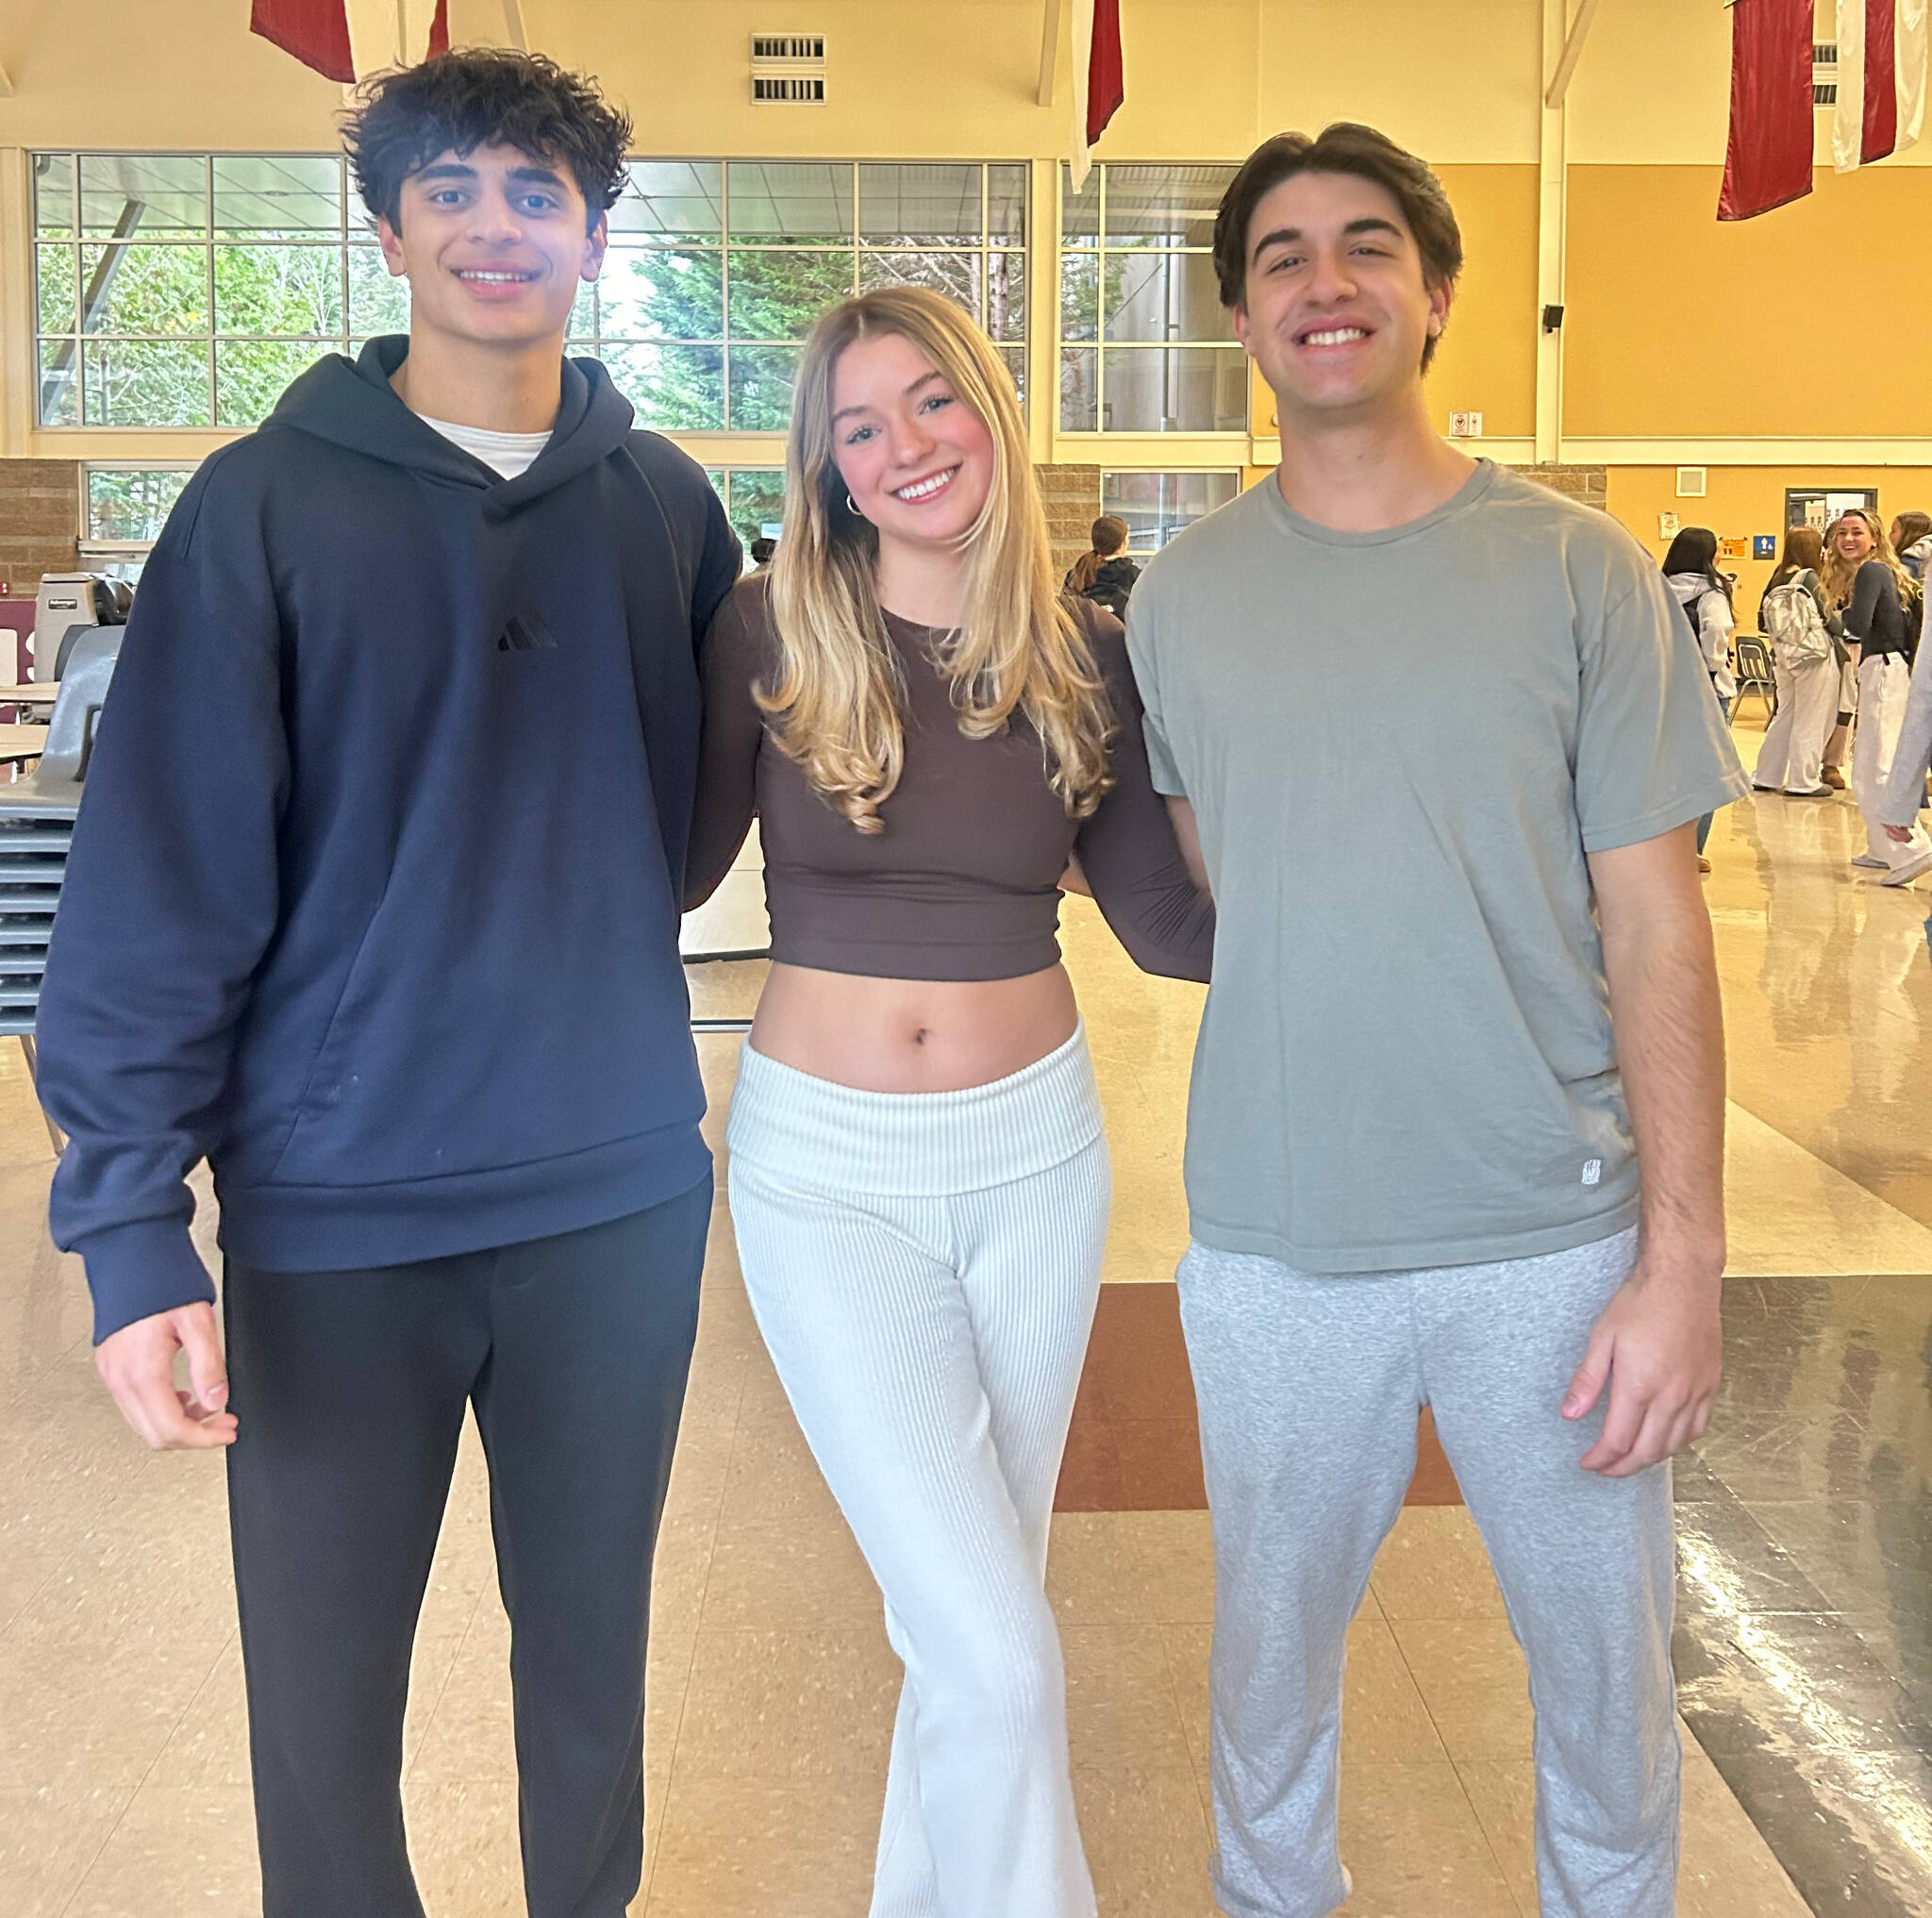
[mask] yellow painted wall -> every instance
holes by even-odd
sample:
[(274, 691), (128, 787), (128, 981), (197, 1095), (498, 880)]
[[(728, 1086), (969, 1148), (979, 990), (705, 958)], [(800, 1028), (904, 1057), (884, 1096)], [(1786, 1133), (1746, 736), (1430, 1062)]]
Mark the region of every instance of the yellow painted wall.
[[(1880, 514), (1886, 522), (1907, 509), (1932, 511), (1932, 467), (1710, 468), (1707, 498), (1677, 498), (1674, 467), (1611, 467), (1607, 480), (1607, 508), (1659, 561), (1670, 543), (1657, 530), (1660, 513), (1675, 511), (1683, 525), (1706, 525), (1722, 538), (1771, 533), (1782, 540), (1786, 489), (1877, 488)], [(1738, 574), (1740, 621), (1749, 630), (1774, 561), (1723, 561), (1724, 570)]]
[[(1923, 376), (1924, 343), (1932, 305), (1932, 254), (1924, 241), (1932, 216), (1932, 179), (1922, 170), (1873, 169), (1843, 177), (1821, 170), (1810, 197), (1753, 222), (1720, 224), (1713, 218), (1721, 175), (1717, 169), (1675, 166), (1583, 166), (1571, 168), (1564, 431), (1575, 436), (1932, 436), (1932, 383)], [(1849, 354), (1834, 350), (1834, 342), (1857, 342)]]

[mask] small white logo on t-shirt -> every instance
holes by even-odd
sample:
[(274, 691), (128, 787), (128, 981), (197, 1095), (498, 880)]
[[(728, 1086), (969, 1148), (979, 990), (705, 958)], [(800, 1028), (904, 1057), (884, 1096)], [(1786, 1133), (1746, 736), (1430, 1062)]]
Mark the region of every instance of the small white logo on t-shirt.
[(1588, 1187), (1593, 1187), (1600, 1183), (1603, 1169), (1601, 1160), (1593, 1159), (1586, 1162), (1582, 1175), (1582, 1184)]

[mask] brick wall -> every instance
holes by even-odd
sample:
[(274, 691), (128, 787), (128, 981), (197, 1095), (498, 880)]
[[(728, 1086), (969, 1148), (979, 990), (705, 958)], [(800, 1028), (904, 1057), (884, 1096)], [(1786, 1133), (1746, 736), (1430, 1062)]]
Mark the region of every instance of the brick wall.
[(1561, 465), (1545, 463), (1521, 466), (1517, 470), (1524, 475), (1585, 505), (1607, 512), (1607, 468), (1600, 465)]
[(32, 598), (42, 574), (73, 572), (77, 569), (76, 536), (79, 462), (72, 460), (0, 459), (0, 575), (12, 598)]
[(1036, 465), (1051, 539), (1057, 581), (1082, 553), (1089, 551), (1091, 525), (1101, 514), (1102, 475), (1097, 465)]

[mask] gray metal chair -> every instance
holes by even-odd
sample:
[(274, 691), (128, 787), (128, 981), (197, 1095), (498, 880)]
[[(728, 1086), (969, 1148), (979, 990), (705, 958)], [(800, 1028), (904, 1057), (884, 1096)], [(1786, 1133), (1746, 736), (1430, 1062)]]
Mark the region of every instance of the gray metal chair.
[(1763, 703), (1767, 722), (1776, 715), (1777, 696), (1770, 654), (1764, 642), (1757, 638), (1740, 637), (1735, 642), (1737, 692), (1732, 703), (1730, 718), (1734, 723), (1747, 692), (1756, 693)]
[[(81, 630), (71, 648), (38, 769), (28, 777), (0, 789), (0, 1034), (19, 1037), (31, 1078), (37, 1077), (36, 1022), (47, 952), (99, 715), (106, 699), (125, 628), (107, 626)], [(50, 1119), (47, 1127), (58, 1154), (65, 1143)]]

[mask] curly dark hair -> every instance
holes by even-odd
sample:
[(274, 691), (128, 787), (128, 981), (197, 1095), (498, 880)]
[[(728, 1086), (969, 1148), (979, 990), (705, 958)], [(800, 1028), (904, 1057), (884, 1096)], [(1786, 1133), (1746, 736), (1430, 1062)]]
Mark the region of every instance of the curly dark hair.
[[(1249, 228), (1259, 201), (1282, 182), (1306, 173), (1344, 174), (1383, 188), (1395, 201), (1417, 244), (1426, 288), (1454, 287), (1465, 261), (1459, 227), (1441, 183), (1426, 163), (1373, 127), (1341, 121), (1328, 125), (1317, 139), (1293, 131), (1270, 138), (1249, 157), (1224, 192), (1218, 210), (1213, 238), (1213, 257), (1222, 304), (1230, 309), (1244, 304)], [(1421, 364), (1426, 370), (1438, 348), (1439, 337), (1428, 339)]]
[(464, 157), (482, 145), (502, 144), (570, 172), (583, 194), (591, 226), (614, 203), (628, 184), (625, 162), (633, 131), (629, 116), (604, 97), (591, 77), (567, 71), (541, 55), (502, 48), (469, 48), (449, 52), (416, 66), (375, 75), (358, 90), (356, 104), (341, 116), (342, 138), (361, 197), (371, 214), (399, 226), (400, 195), (405, 181), (449, 150)]

